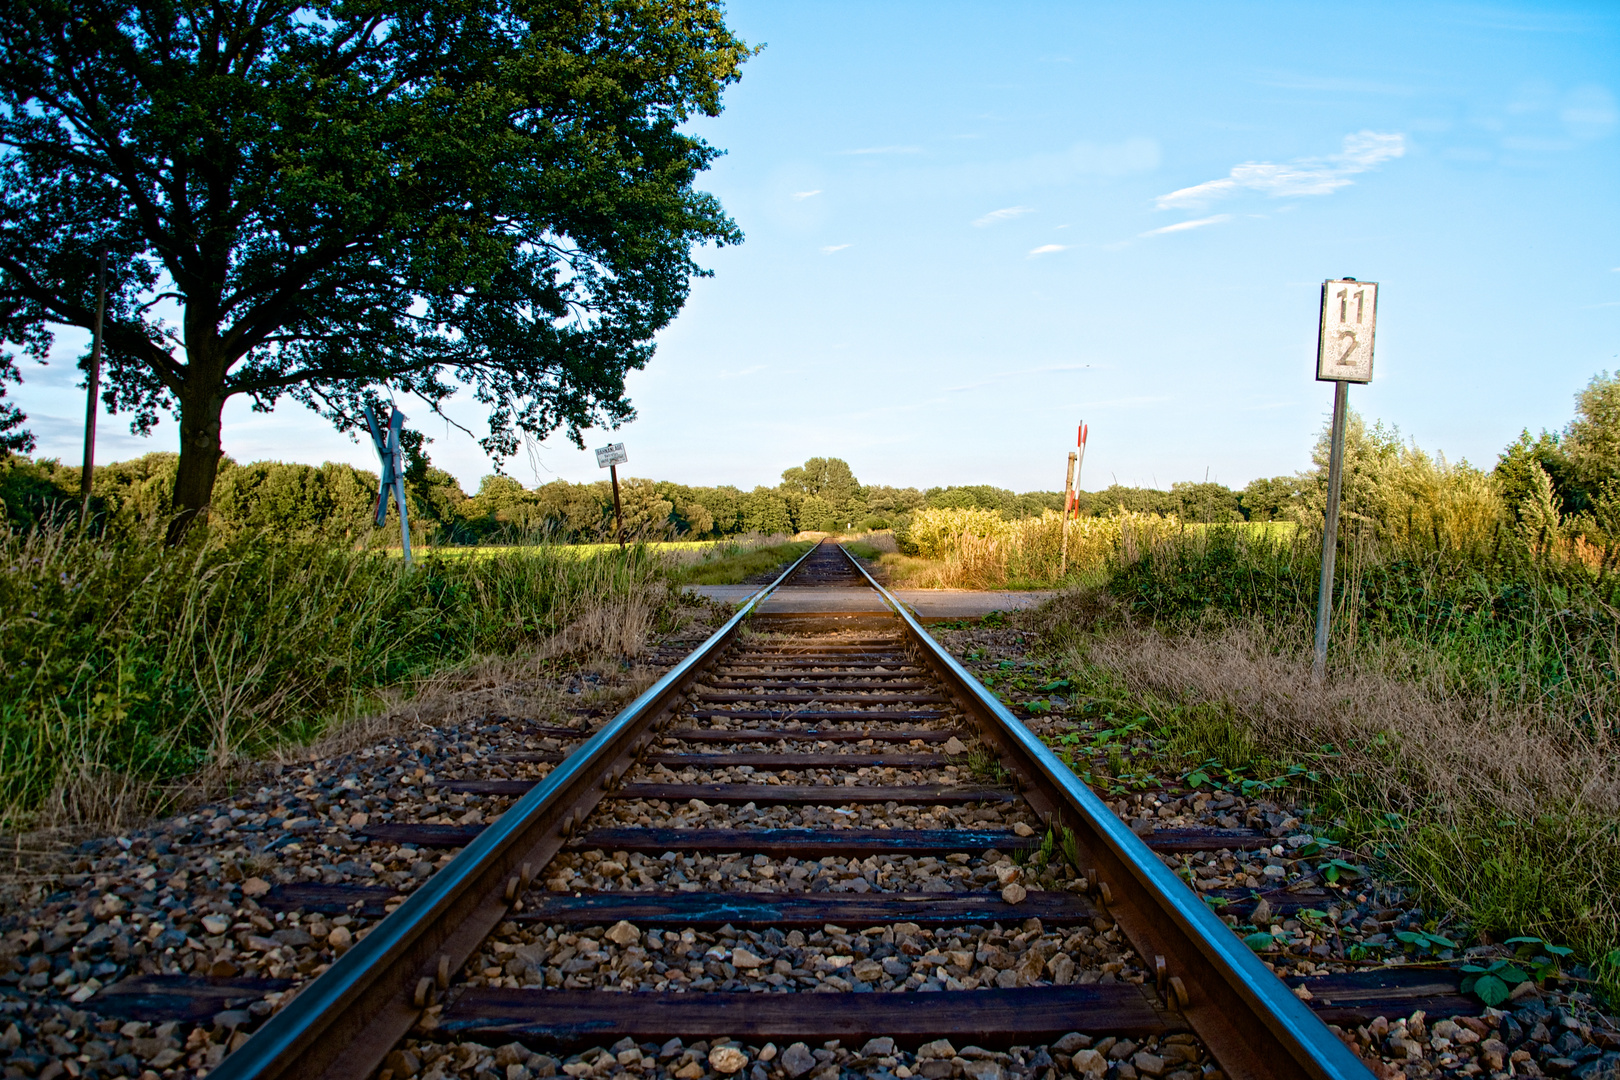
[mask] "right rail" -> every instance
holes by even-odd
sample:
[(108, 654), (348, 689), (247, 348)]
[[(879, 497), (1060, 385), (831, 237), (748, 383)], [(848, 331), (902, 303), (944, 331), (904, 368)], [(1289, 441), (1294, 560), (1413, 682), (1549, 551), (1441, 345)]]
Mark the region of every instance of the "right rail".
[(845, 556), (894, 610), (911, 642), (939, 678), (949, 686), (960, 707), (980, 722), (982, 736), (1000, 750), (1004, 765), (1011, 761), (1026, 800), (1044, 815), (1075, 830), (1081, 861), (1094, 891), (1143, 957), (1156, 958), (1158, 982), (1230, 1077), (1367, 1077), (1363, 1064), (1124, 822), (916, 621), (846, 550)]

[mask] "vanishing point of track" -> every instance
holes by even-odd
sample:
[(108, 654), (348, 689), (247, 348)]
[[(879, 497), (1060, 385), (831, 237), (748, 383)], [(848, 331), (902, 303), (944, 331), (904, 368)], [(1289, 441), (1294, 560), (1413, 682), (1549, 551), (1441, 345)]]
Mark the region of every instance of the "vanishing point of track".
[[(1044, 1043), (1070, 1031), (1135, 1038), (1193, 1032), (1228, 1078), (1367, 1077), (1360, 1062), (1164, 862), (839, 547), (826, 542), (809, 552), (619, 714), (567, 752), (543, 780), (461, 781), (462, 789), (522, 796), (488, 827), (379, 825), (374, 836), (464, 848), (213, 1071), (218, 1080), (370, 1077), (425, 1013), (457, 1038), (499, 1044), (517, 1040), (542, 1050), (614, 1043), (729, 1037), (757, 1045), (889, 1037), (911, 1048), (941, 1037), (988, 1046)], [(775, 992), (646, 991), (465, 985), (462, 971), (496, 929), (516, 922), (668, 930), (738, 928), (802, 937), (831, 924), (847, 934), (891, 926), (1025, 925), (1033, 918), (1045, 926), (1114, 924), (1137, 955), (1144, 981), (1026, 979), (1019, 985), (919, 993), (809, 993), (780, 966), (772, 983), (733, 987)], [(1036, 821), (1070, 830), (1079, 883), (1071, 890), (1003, 894), (999, 879), (971, 892), (587, 891), (549, 887), (548, 863), (566, 852), (723, 853), (776, 859), (969, 857), (989, 849), (1008, 854), (1040, 843), (1040, 830), (862, 828), (861, 807), (1019, 805)], [(769, 828), (742, 813), (725, 828), (602, 827), (592, 815), (626, 799), (704, 807), (818, 806), (845, 816), (838, 828)], [(774, 614), (759, 609), (781, 585), (821, 587), (830, 601), (858, 588), (880, 603), (852, 615), (847, 603)], [(907, 776), (950, 764), (946, 751), (972, 745), (999, 783), (916, 783)], [(679, 773), (745, 766), (741, 783), (689, 783)], [(1228, 842), (1214, 836), (1181, 844), (1216, 849)]]

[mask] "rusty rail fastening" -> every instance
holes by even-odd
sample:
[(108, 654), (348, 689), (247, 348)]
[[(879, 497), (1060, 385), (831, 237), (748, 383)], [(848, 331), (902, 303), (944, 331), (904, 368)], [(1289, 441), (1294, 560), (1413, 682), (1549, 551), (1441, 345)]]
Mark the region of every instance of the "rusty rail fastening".
[[(752, 614), (820, 549), (812, 548), (771, 584), (749, 598), (726, 624), (575, 750), (266, 1023), (212, 1073), (217, 1080), (340, 1080), (369, 1076), (525, 893), (530, 884), (602, 799), (617, 787), (711, 662), (723, 653)], [(838, 548), (894, 613), (908, 643), (1000, 757), (1024, 800), (1044, 819), (1072, 830), (1092, 900), (1100, 902), (1144, 961), (1152, 957), (1164, 1014), (1180, 1014), (1230, 1078), (1366, 1078), (1366, 1067), (1246, 947), (1181, 880), (984, 687), (954, 660), (899, 602)], [(848, 994), (799, 995), (798, 1010), (852, 1013)], [(924, 997), (993, 1000), (995, 994), (1040, 995), (1042, 987), (1024, 991), (961, 991)], [(681, 999), (737, 999), (740, 1007), (761, 997), (743, 994), (682, 994)]]

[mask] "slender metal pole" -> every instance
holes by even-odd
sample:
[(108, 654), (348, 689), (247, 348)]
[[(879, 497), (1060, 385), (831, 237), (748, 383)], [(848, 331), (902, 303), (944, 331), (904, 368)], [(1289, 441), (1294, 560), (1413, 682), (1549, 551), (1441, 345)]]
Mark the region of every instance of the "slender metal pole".
[(402, 425), (406, 417), (396, 407), (391, 418), (389, 440), (389, 454), (394, 492), (401, 522), (402, 536), (402, 553), (404, 562), (408, 567), (412, 562), (412, 555), (404, 474), (404, 465), (401, 438)]
[(99, 390), (105, 305), (107, 249), (102, 246), (98, 251), (98, 282), (91, 365), (88, 377), (87, 405), (83, 461), (81, 473), (81, 501), (80, 528), (84, 526), (87, 520), (91, 496), (94, 464), (94, 449), (98, 412), (97, 401)]
[(1334, 408), (1331, 432), (1328, 491), (1326, 508), (1313, 666), (1313, 680), (1319, 684), (1324, 678), (1332, 603), (1336, 538), (1342, 483), (1348, 383), (1335, 380)]
[(404, 563), (409, 566), (412, 562), (412, 552), (404, 480), (402, 471), (396, 471), (395, 482), (395, 497), (398, 504), (402, 531), (402, 551)]
[(616, 465), (610, 465), (610, 472), (614, 501), (614, 507), (618, 542), (623, 552), (625, 544), (619, 484), (617, 478)]
[(1069, 452), (1066, 476), (1060, 563), (1060, 577), (1066, 576), (1067, 551), (1070, 513), (1074, 503), (1076, 452)]

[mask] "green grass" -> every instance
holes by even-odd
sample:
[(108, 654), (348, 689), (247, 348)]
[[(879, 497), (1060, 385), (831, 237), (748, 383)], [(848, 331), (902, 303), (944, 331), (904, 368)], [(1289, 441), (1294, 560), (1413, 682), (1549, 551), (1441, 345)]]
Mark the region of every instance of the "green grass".
[(566, 633), (586, 644), (580, 626), (614, 634), (673, 600), (667, 561), (643, 546), (583, 560), (566, 548), (542, 547), (483, 552), (476, 558), (423, 557), (411, 568), (381, 553), (357, 553), (341, 545), (211, 537), (178, 549), (165, 548), (148, 536), (102, 539), (64, 528), (19, 534), (0, 531), (0, 824), (25, 824), (60, 784), (104, 775), (109, 783), (160, 783), (284, 743), (308, 740), (378, 692), (494, 654), (511, 655)]
[(675, 572), (677, 581), (682, 584), (707, 585), (721, 585), (738, 584), (785, 566), (815, 546), (814, 541), (796, 541), (762, 546), (717, 545), (705, 551), (699, 560), (678, 567)]

